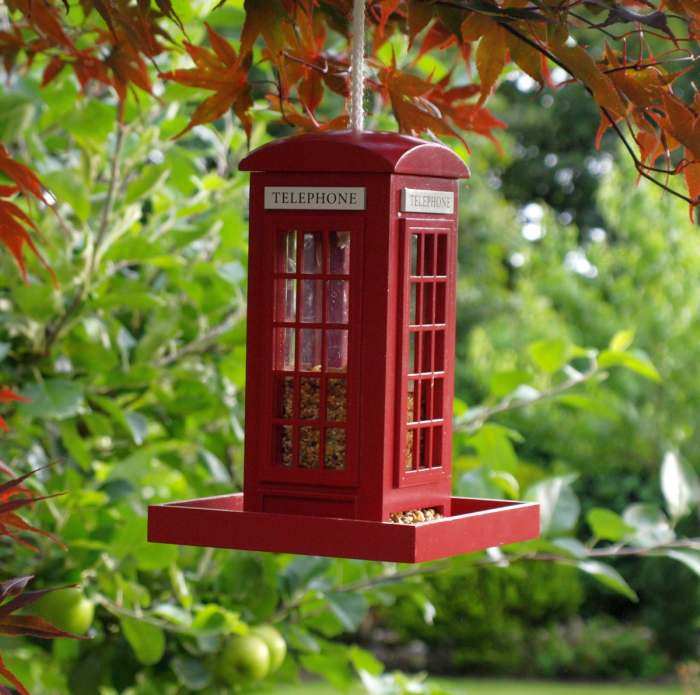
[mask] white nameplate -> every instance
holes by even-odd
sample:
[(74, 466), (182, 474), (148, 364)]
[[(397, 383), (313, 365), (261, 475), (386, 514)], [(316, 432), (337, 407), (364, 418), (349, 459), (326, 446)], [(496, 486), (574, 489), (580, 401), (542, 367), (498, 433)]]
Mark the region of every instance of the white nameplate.
[(402, 189), (401, 210), (407, 212), (441, 214), (454, 214), (455, 199), (454, 192), (404, 188), (406, 189)]
[(265, 187), (265, 210), (365, 210), (366, 204), (366, 191), (365, 187), (347, 188), (315, 187)]

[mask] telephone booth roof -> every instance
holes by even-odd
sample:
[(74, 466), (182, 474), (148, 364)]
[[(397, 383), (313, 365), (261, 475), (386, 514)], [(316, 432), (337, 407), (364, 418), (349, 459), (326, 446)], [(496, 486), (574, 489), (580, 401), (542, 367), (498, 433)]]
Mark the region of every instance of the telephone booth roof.
[(273, 172), (293, 172), (377, 173), (421, 175), (452, 179), (469, 178), (469, 169), (455, 153), (444, 145), (401, 134), (381, 132), (369, 132), (335, 131), (333, 132), (304, 134), (271, 142), (259, 148), (241, 161), (239, 168), (244, 171)]

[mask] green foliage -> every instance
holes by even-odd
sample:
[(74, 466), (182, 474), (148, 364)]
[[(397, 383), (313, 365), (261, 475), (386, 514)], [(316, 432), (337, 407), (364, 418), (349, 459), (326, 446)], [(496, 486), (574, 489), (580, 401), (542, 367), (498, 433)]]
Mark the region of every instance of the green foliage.
[[(606, 181), (595, 223), (609, 225), (607, 242), (589, 242), (542, 207), (544, 235), (537, 243), (523, 240), (520, 212), (497, 191), (496, 170), (508, 163), (478, 152), (471, 162), (476, 173), (462, 212), (458, 389), (455, 476), (458, 494), (536, 500), (542, 505), (544, 538), (540, 542), (438, 564), (431, 579), (391, 565), (147, 545), (145, 516), (148, 503), (225, 493), (241, 487), (242, 465), (247, 254), (246, 179), (235, 167), (246, 151), (244, 135), (227, 115), (211, 129), (196, 128), (186, 140), (171, 139), (188, 121), (180, 86), (168, 86), (162, 99), (128, 96), (125, 127), (118, 127), (112, 101), (80, 98), (68, 71), (40, 92), (38, 65), (12, 85), (15, 98), (0, 114), (2, 140), (23, 148), (59, 201), (60, 219), (37, 209), (48, 243), (46, 253), (61, 282), (56, 291), (37, 273), (22, 285), (9, 259), (0, 256), (0, 383), (19, 384), (32, 402), (18, 406), (8, 417), (13, 431), (0, 441), (0, 458), (23, 465), (56, 464), (37, 483), (38, 493), (70, 492), (39, 509), (37, 523), (60, 534), (70, 548), (68, 555), (46, 547), (35, 570), (47, 586), (80, 581), (99, 609), (89, 640), (76, 645), (19, 643), (7, 661), (39, 694), (121, 692), (132, 694), (222, 691), (215, 662), (230, 639), (263, 622), (279, 626), (291, 653), (268, 683), (294, 682), (302, 667), (342, 690), (359, 678), (370, 693), (435, 692), (420, 679), (388, 673), (372, 654), (351, 643), (370, 615), (381, 613), (407, 640), (419, 637), (453, 659), (452, 668), (504, 672), (608, 674), (628, 658), (628, 672), (651, 676), (666, 665), (639, 666), (639, 650), (655, 647), (665, 625), (638, 565), (615, 560), (613, 543), (641, 552), (697, 532), (697, 430), (700, 291), (692, 278), (700, 259), (682, 211), (646, 187), (623, 202), (618, 192), (632, 174), (614, 169)], [(617, 626), (591, 619), (559, 654), (553, 635), (593, 604), (641, 621), (654, 619), (654, 636), (635, 627), (616, 649)], [(667, 556), (646, 561), (698, 573), (697, 551), (676, 546), (653, 551)], [(240, 3), (222, 8), (216, 22), (238, 31)], [(598, 277), (578, 273), (570, 255), (583, 247)], [(19, 571), (30, 559), (0, 547), (0, 565)], [(668, 600), (686, 603), (685, 627), (695, 619), (696, 595), (687, 590)], [(200, 6), (178, 3), (197, 40)], [(265, 112), (258, 112), (252, 145), (268, 138)], [(531, 663), (532, 629), (542, 644), (542, 659)], [(673, 653), (688, 651), (689, 640), (678, 637)], [(627, 606), (638, 593), (641, 608)], [(604, 649), (586, 643), (600, 639)]]

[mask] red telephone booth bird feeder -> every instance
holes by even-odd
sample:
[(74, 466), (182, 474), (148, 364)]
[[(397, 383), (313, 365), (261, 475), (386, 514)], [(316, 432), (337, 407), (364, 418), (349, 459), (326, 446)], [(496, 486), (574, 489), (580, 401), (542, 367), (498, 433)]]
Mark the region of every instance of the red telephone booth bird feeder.
[(154, 506), (149, 509), (149, 540), (157, 542), (406, 562), (421, 562), (537, 537), (540, 528), (537, 504), (451, 497), (451, 428), (454, 364), (457, 245), (458, 180), (470, 176), (466, 165), (445, 146), (397, 134), (344, 132), (299, 136), (265, 145), (243, 160), (240, 169), (252, 171), (250, 206), (250, 248), (244, 493)]

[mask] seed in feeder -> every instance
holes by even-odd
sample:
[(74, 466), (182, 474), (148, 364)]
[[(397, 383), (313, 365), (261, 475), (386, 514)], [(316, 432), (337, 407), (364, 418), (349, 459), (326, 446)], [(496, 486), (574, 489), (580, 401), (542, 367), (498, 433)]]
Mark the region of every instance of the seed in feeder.
[(279, 463), (285, 467), (292, 467), (293, 463), (293, 428), (290, 426), (280, 426), (276, 428), (277, 432), (277, 458)]
[(444, 517), (434, 508), (424, 508), (422, 509), (410, 510), (402, 512), (391, 513), (390, 518), (391, 522), (401, 524), (414, 524), (435, 521)]
[(327, 417), (329, 421), (336, 422), (345, 422), (347, 417), (347, 389), (345, 379), (336, 378), (328, 379), (327, 386)]
[(300, 431), (301, 432), (300, 441), (300, 457), (299, 466), (302, 468), (311, 469), (318, 468), (320, 464), (320, 429), (312, 427), (302, 427)]
[[(409, 471), (413, 469), (413, 455), (415, 431), (413, 430), (408, 430), (406, 434), (405, 455), (405, 470)], [(407, 410), (408, 422), (414, 421), (414, 392), (410, 389), (407, 394)]]
[(344, 470), (346, 466), (346, 434), (344, 429), (338, 428), (330, 428), (326, 430), (324, 465), (326, 469), (337, 470)]
[(278, 417), (286, 419), (292, 419), (294, 410), (294, 377), (285, 377), (278, 380)]
[(318, 419), (320, 407), (320, 379), (313, 377), (301, 377), (300, 405), (300, 415), (301, 419)]

